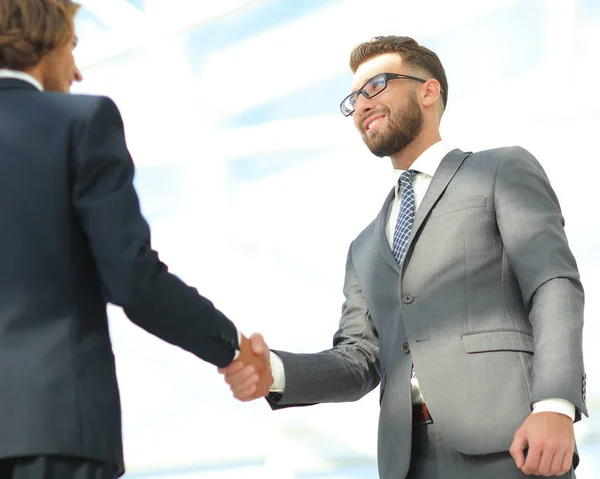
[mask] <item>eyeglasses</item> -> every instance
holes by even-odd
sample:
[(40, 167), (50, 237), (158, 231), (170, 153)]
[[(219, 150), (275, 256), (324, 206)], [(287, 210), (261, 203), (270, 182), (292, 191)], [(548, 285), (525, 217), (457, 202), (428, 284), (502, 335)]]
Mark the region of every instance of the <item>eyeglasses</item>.
[(359, 95), (362, 94), (367, 98), (372, 98), (384, 91), (387, 86), (387, 81), (395, 79), (405, 79), (418, 81), (424, 84), (427, 80), (418, 77), (407, 75), (391, 73), (382, 73), (370, 79), (358, 90), (350, 94), (341, 102), (340, 107), (342, 114), (347, 117), (353, 114), (355, 110), (355, 105), (358, 100)]

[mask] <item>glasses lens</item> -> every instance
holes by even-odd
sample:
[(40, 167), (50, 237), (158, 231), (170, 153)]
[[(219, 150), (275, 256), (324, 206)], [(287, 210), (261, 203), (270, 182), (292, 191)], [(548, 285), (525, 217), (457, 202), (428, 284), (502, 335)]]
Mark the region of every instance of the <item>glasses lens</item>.
[(348, 116), (354, 112), (357, 100), (360, 93), (363, 93), (365, 97), (370, 98), (374, 97), (386, 88), (387, 83), (385, 74), (380, 74), (371, 79), (359, 90), (346, 97), (340, 106), (342, 113), (346, 116)]
[(370, 98), (376, 95), (382, 91), (386, 86), (386, 80), (385, 75), (378, 75), (367, 82), (363, 89), (366, 96)]
[(354, 112), (355, 103), (356, 103), (357, 94), (355, 93), (352, 94), (345, 98), (340, 106), (342, 113), (346, 116), (348, 116)]

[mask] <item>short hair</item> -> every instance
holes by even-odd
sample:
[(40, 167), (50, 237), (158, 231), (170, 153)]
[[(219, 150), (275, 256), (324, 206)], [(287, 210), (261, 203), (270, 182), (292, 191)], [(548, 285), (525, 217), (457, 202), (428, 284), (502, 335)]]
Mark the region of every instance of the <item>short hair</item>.
[(24, 71), (36, 66), (46, 54), (66, 44), (74, 34), (74, 17), (81, 6), (71, 0), (0, 0), (0, 68)]
[(418, 44), (413, 38), (402, 36), (378, 36), (367, 42), (362, 43), (356, 46), (352, 51), (350, 57), (350, 68), (354, 74), (358, 68), (362, 63), (382, 54), (395, 53), (399, 54), (407, 66), (423, 70), (440, 83), (444, 109), (446, 107), (448, 95), (448, 84), (444, 68), (439, 58), (434, 52)]

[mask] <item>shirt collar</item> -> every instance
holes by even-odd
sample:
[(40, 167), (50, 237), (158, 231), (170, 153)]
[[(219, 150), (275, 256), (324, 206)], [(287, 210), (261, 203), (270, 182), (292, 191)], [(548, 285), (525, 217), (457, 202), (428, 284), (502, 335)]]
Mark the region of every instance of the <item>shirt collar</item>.
[[(429, 178), (433, 177), (442, 160), (442, 159), (455, 148), (442, 141), (438, 141), (423, 152), (413, 163), (410, 169), (418, 171), (421, 174), (427, 175)], [(407, 170), (393, 169), (396, 182), (395, 185), (395, 191), (397, 196), (399, 193), (399, 179), (401, 174)]]
[(24, 72), (6, 69), (0, 69), (0, 78), (8, 78), (20, 80), (27, 82), (31, 84), (41, 91), (44, 91), (42, 84), (36, 79), (32, 76)]

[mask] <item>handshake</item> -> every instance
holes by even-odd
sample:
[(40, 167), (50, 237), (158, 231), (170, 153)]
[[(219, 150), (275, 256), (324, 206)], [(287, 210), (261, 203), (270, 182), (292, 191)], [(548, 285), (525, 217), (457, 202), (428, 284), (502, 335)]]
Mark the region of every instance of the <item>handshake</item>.
[(236, 359), (227, 367), (218, 369), (219, 373), (223, 374), (226, 382), (229, 386), (235, 398), (241, 401), (245, 402), (267, 396), (274, 381), (270, 363), (270, 351), (261, 334), (253, 334), (248, 338), (242, 334), (242, 340), (240, 346), (240, 353)]

